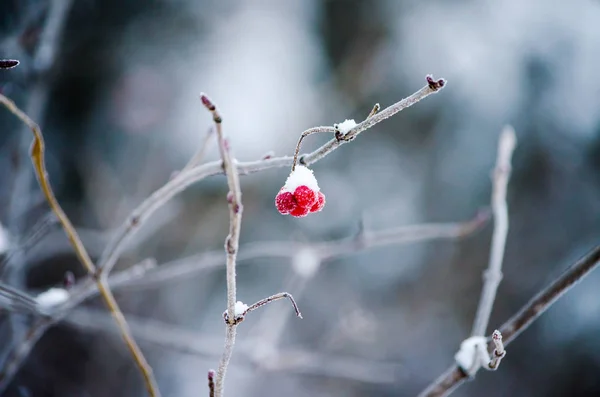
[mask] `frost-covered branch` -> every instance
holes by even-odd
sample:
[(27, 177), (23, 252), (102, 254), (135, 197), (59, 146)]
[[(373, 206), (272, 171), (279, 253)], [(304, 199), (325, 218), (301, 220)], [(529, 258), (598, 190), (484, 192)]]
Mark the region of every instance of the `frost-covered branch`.
[[(311, 243), (305, 243), (278, 241), (261, 242), (245, 244), (240, 250), (237, 265), (250, 263), (252, 259), (271, 257), (294, 259), (299, 253), (308, 253), (320, 263), (355, 253), (379, 247), (420, 242), (432, 239), (450, 239), (466, 237), (480, 228), (489, 218), (489, 212), (481, 211), (472, 220), (462, 223), (438, 223), (402, 226), (378, 231), (369, 231), (361, 230), (356, 236), (334, 241)], [(131, 267), (111, 274), (107, 280), (111, 290), (127, 289), (163, 285), (167, 282), (190, 276), (198, 272), (210, 269), (218, 269), (224, 265), (222, 250), (206, 252), (177, 260), (157, 266), (155, 260), (149, 259)], [(19, 349), (19, 354), (11, 354), (11, 368), (19, 368), (37, 341), (49, 326), (58, 323), (74, 308), (86, 300), (99, 294), (97, 287), (91, 278), (78, 283), (72, 288), (69, 300), (51, 311), (51, 317), (34, 321)]]
[(502, 265), (509, 225), (508, 209), (506, 197), (511, 168), (511, 158), (516, 145), (516, 137), (514, 129), (510, 126), (506, 126), (501, 133), (498, 146), (496, 165), (493, 175), (492, 194), (492, 204), (494, 227), (488, 267), (484, 274), (484, 283), (471, 335), (476, 337), (485, 335), (499, 284), (502, 278)]
[(239, 240), (243, 207), (241, 199), (242, 196), (236, 162), (232, 157), (229, 142), (224, 138), (222, 130), (222, 119), (215, 105), (206, 95), (202, 94), (200, 98), (203, 104), (212, 114), (216, 130), (219, 149), (222, 161), (222, 166), (227, 178), (228, 188), (227, 200), (229, 204), (230, 221), (229, 234), (225, 241), (226, 263), (227, 297), (225, 348), (218, 368), (214, 385), (214, 391), (215, 397), (222, 397), (224, 390), (224, 382), (228, 365), (232, 355), (237, 331), (236, 301), (236, 261), (239, 244)]
[[(566, 271), (547, 287), (541, 291), (528, 302), (513, 316), (499, 328), (503, 340), (502, 350), (524, 331), (560, 298), (600, 264), (600, 244), (581, 259), (569, 267)], [(453, 365), (449, 368), (422, 392), (418, 397), (442, 397), (448, 395), (468, 379), (468, 374), (457, 366)], [(493, 344), (496, 351), (501, 347)], [(488, 342), (488, 349), (493, 347)], [(489, 341), (494, 338), (490, 336)]]
[[(446, 223), (430, 223), (400, 226), (376, 231), (362, 230), (355, 236), (338, 240), (309, 243), (286, 241), (271, 241), (248, 243), (243, 246), (238, 257), (238, 265), (249, 263), (249, 260), (270, 257), (291, 259), (299, 252), (306, 250), (312, 251), (319, 261), (325, 262), (356, 253), (381, 247), (408, 244), (441, 239), (458, 239), (465, 238), (481, 228), (489, 219), (489, 211), (481, 211), (472, 219), (466, 222)], [(202, 271), (221, 267), (224, 263), (220, 250), (206, 252), (160, 265), (145, 272), (132, 274), (130, 278), (121, 274), (118, 281), (110, 277), (112, 288), (117, 289), (128, 287), (148, 287), (158, 285), (162, 285), (166, 282), (187, 277)]]
[[(109, 273), (116, 263), (125, 245), (151, 215), (176, 195), (191, 185), (210, 176), (224, 173), (222, 161), (214, 161), (195, 167), (188, 171), (179, 174), (153, 193), (136, 208), (132, 212), (118, 229), (115, 235), (102, 254), (98, 263), (103, 273)], [(445, 84), (445, 80), (442, 79), (435, 81), (428, 75), (427, 85), (408, 97), (392, 105), (357, 125), (347, 133), (347, 137), (354, 137), (360, 133), (441, 89)], [(264, 158), (260, 160), (247, 162), (236, 162), (238, 174), (244, 175), (278, 167), (291, 167), (293, 163), (293, 156)], [(313, 152), (299, 156), (299, 164), (310, 165), (320, 160), (343, 144), (350, 140), (341, 140), (334, 138)]]

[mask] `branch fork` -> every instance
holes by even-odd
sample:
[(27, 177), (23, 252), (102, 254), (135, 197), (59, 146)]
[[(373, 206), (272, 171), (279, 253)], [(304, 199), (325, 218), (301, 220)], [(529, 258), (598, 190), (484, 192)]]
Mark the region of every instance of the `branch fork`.
[(303, 318), (296, 302), (292, 295), (286, 292), (281, 292), (279, 293), (260, 300), (249, 306), (240, 301), (237, 301), (235, 307), (235, 315), (231, 321), (227, 310), (223, 313), (223, 317), (226, 324), (231, 326), (236, 325), (242, 322), (247, 314), (261, 307), (281, 299), (289, 299), (294, 309), (297, 316), (301, 319)]

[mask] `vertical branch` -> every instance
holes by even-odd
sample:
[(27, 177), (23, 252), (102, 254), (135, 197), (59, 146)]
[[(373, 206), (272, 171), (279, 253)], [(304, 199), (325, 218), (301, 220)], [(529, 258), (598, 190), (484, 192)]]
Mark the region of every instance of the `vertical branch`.
[(126, 321), (112, 293), (109, 288), (105, 277), (98, 275), (96, 268), (80, 239), (74, 227), (58, 202), (53, 192), (49, 181), (44, 158), (45, 150), (44, 140), (39, 126), (17, 107), (11, 100), (0, 94), (0, 102), (11, 112), (30, 128), (34, 135), (34, 139), (31, 149), (30, 154), (41, 189), (52, 210), (56, 215), (73, 247), (76, 255), (88, 273), (92, 276), (105, 303), (112, 315), (128, 348), (140, 370), (144, 379), (149, 394), (154, 397), (161, 396), (153, 374), (152, 369), (148, 363), (133, 337)]
[(223, 397), (224, 381), (228, 365), (232, 355), (237, 331), (237, 324), (235, 320), (236, 290), (236, 264), (242, 215), (241, 191), (236, 161), (232, 159), (229, 143), (223, 136), (222, 127), (222, 119), (215, 105), (205, 94), (201, 94), (201, 102), (212, 114), (216, 129), (219, 150), (222, 160), (222, 165), (227, 178), (229, 192), (227, 196), (230, 212), (230, 223), (229, 234), (226, 239), (225, 245), (226, 257), (227, 299), (226, 333), (225, 348), (217, 372), (215, 384), (215, 397)]
[(508, 211), (506, 199), (507, 187), (510, 175), (512, 154), (516, 145), (515, 133), (512, 127), (506, 126), (502, 132), (499, 141), (496, 164), (493, 176), (492, 199), (492, 206), (494, 221), (494, 228), (488, 268), (484, 274), (484, 283), (472, 331), (472, 336), (484, 336), (490, 317), (498, 286), (502, 278), (502, 264), (504, 256), (506, 240), (509, 226)]

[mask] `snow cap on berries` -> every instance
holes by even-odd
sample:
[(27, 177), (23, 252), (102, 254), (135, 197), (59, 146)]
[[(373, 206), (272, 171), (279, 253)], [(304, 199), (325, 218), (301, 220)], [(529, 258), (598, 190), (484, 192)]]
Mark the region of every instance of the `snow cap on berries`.
[(325, 196), (320, 190), (316, 179), (311, 170), (304, 166), (297, 166), (291, 173), (275, 198), (275, 206), (282, 215), (289, 214), (295, 217), (303, 217), (313, 212), (317, 212), (322, 210), (325, 204)]
[(320, 190), (317, 181), (314, 175), (312, 170), (304, 166), (298, 165), (292, 173), (288, 177), (283, 188), (283, 191), (291, 192), (294, 193), (297, 187), (302, 186), (306, 186), (312, 190), (317, 194)]

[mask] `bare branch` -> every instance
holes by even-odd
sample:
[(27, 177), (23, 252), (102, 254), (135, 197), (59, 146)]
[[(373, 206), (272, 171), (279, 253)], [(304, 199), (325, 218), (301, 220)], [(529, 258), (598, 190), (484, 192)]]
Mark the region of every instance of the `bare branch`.
[(215, 375), (215, 371), (211, 369), (211, 370), (208, 371), (208, 377), (207, 375), (208, 381), (209, 393), (209, 397), (214, 397), (215, 395), (215, 385), (214, 381)]
[(501, 360), (506, 354), (504, 347), (502, 334), (497, 330), (495, 330), (492, 335), (492, 341), (495, 347), (493, 352), (491, 361), (488, 365), (487, 369), (492, 370), (496, 370), (500, 364)]
[[(526, 304), (522, 307), (520, 311), (503, 324), (499, 329), (503, 337), (503, 345), (507, 346), (522, 332), (526, 329), (560, 298), (600, 264), (600, 244), (586, 255), (568, 268), (565, 272), (547, 287), (541, 291)], [(442, 374), (418, 396), (423, 397), (440, 397), (448, 395), (465, 381), (469, 376), (454, 364)]]
[(294, 171), (297, 163), (300, 149), (302, 142), (307, 136), (318, 133), (335, 133), (336, 131), (335, 127), (325, 126), (318, 127), (314, 127), (304, 131), (300, 136), (294, 154), (291, 171)]
[[(255, 361), (253, 355), (256, 345), (256, 340), (237, 341), (236, 348), (244, 359), (240, 368), (246, 368), (256, 374), (257, 367), (263, 371), (291, 373), (302, 375), (317, 375), (375, 384), (390, 383), (397, 381), (399, 377), (405, 378), (407, 374), (399, 374), (404, 368), (396, 362), (374, 361), (368, 359), (338, 354), (334, 356), (320, 352), (313, 352), (305, 349), (292, 347), (279, 350), (277, 355), (271, 357), (267, 360)], [(133, 332), (138, 340), (168, 349), (170, 351), (193, 356), (204, 361), (209, 361), (221, 355), (220, 340), (213, 335), (203, 334), (193, 331), (184, 329), (174, 324), (168, 324), (154, 319), (137, 317), (133, 315), (128, 317)], [(115, 330), (110, 317), (100, 310), (88, 308), (80, 308), (73, 311), (66, 321), (79, 328), (98, 332), (114, 334)]]
[(213, 136), (213, 130), (214, 129), (210, 128), (205, 135), (200, 147), (197, 151), (188, 162), (182, 170), (177, 173), (182, 172), (188, 171), (201, 163), (204, 157), (207, 148), (210, 141)]
[(60, 206), (53, 192), (49, 181), (44, 158), (45, 148), (43, 136), (39, 127), (9, 99), (0, 93), (0, 102), (32, 130), (34, 138), (30, 154), (40, 186), (51, 209), (56, 215), (73, 247), (76, 255), (89, 274), (94, 277), (98, 289), (120, 330), (124, 340), (143, 376), (150, 395), (158, 397), (160, 394), (150, 366), (132, 336), (122, 313), (104, 278), (97, 276), (96, 268), (69, 219)]
[[(116, 263), (125, 244), (128, 240), (153, 213), (176, 195), (184, 190), (189, 186), (207, 177), (223, 173), (223, 161), (213, 161), (181, 173), (153, 193), (133, 211), (119, 228), (115, 235), (102, 254), (98, 263), (99, 267), (103, 273), (109, 273)], [(346, 134), (349, 140), (339, 140), (334, 138), (313, 152), (299, 156), (298, 161), (304, 165), (310, 165), (320, 160), (343, 144), (367, 129), (436, 92), (444, 85), (444, 79), (438, 80), (436, 84), (432, 84), (428, 75), (428, 84), (407, 98), (403, 99), (357, 125)], [(294, 162), (294, 157), (284, 156), (248, 162), (236, 162), (238, 174), (243, 175), (277, 167), (291, 167)], [(334, 133), (334, 127), (315, 127), (330, 129)]]
[(380, 108), (380, 104), (378, 103), (376, 103), (367, 117), (367, 119), (370, 118), (379, 112)]
[[(315, 252), (320, 261), (325, 262), (334, 259), (380, 247), (428, 241), (435, 239), (458, 239), (466, 237), (478, 230), (489, 220), (489, 211), (481, 211), (471, 220), (461, 223), (435, 223), (416, 225), (409, 225), (391, 228), (378, 231), (364, 231), (356, 236), (333, 241), (310, 243), (304, 243), (285, 241), (272, 241), (248, 243), (243, 246), (238, 257), (237, 265), (249, 263), (249, 260), (268, 257), (283, 258), (292, 258), (298, 252), (304, 249), (309, 249)], [(161, 265), (130, 278), (120, 273), (118, 282), (111, 275), (109, 279), (112, 288), (135, 287), (147, 287), (161, 284), (168, 281), (186, 277), (205, 270), (218, 268), (224, 264), (221, 251), (210, 251), (180, 259)]]
[(512, 127), (506, 126), (502, 132), (499, 141), (496, 166), (494, 172), (492, 194), (492, 207), (494, 215), (494, 228), (488, 268), (484, 274), (484, 283), (471, 335), (476, 336), (484, 336), (490, 318), (497, 289), (502, 278), (502, 263), (504, 256), (506, 240), (509, 226), (508, 210), (506, 199), (507, 187), (510, 175), (512, 154), (516, 145), (516, 136)]
[(27, 294), (0, 281), (0, 307), (10, 311), (16, 311), (20, 312), (22, 311), (30, 313), (41, 314), (38, 309), (37, 302), (34, 297)]
[(250, 306), (242, 313), (242, 317), (245, 317), (246, 314), (255, 310), (263, 306), (273, 302), (277, 300), (288, 298), (293, 307), (296, 314), (298, 318), (303, 318), (301, 313), (292, 295), (286, 292), (281, 292), (279, 293), (260, 300)]
[(225, 348), (219, 365), (215, 382), (215, 397), (223, 396), (225, 378), (228, 365), (232, 355), (237, 329), (237, 323), (235, 319), (236, 292), (236, 260), (238, 251), (242, 212), (241, 191), (237, 166), (231, 155), (229, 144), (224, 138), (222, 130), (222, 119), (215, 105), (204, 93), (200, 97), (204, 106), (212, 113), (215, 124), (223, 168), (227, 178), (229, 192), (227, 196), (230, 212), (230, 223), (229, 234), (225, 240), (226, 262), (227, 296), (227, 315)]

